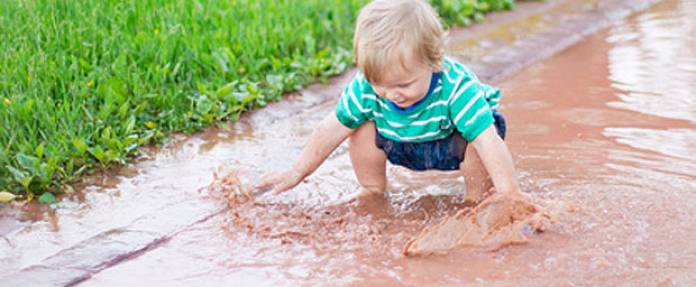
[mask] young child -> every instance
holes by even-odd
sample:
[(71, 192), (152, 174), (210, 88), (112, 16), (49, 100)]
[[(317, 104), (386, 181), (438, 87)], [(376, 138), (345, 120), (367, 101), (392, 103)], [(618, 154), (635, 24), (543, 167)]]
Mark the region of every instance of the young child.
[(493, 185), (499, 194), (521, 195), (511, 156), (503, 140), (506, 128), (504, 118), (497, 110), (500, 97), (500, 90), (481, 83), (471, 71), (455, 60), (444, 56), (444, 32), (436, 12), (427, 2), (416, 0), (375, 0), (364, 7), (358, 17), (353, 41), (355, 57), (359, 71), (341, 94), (336, 110), (321, 121), (291, 169), (264, 176), (255, 187), (260, 188), (274, 187), (272, 192), (279, 193), (294, 187), (313, 172), (346, 138), (350, 139), (349, 153), (355, 173), (364, 193), (384, 193), (386, 186), (386, 160), (413, 170), (458, 170), (465, 175), (467, 200), (478, 202)]

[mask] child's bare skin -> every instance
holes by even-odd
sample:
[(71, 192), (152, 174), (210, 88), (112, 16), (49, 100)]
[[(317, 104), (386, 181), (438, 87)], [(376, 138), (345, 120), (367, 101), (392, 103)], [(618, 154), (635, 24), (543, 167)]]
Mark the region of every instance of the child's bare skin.
[[(259, 181), (257, 188), (261, 188), (274, 185), (273, 193), (279, 193), (292, 188), (313, 172), (328, 156), (336, 148), (348, 137), (350, 141), (349, 151), (355, 174), (364, 192), (383, 193), (386, 188), (386, 157), (383, 151), (375, 146), (376, 129), (373, 122), (368, 122), (353, 130), (346, 127), (337, 120), (336, 116), (333, 112), (324, 118), (313, 132), (308, 142), (291, 169), (266, 176)], [(517, 181), (511, 156), (505, 144), (497, 135), (494, 127), (491, 126), (485, 130), (467, 147), (465, 159), (460, 166), (460, 171), (465, 175), (467, 199), (476, 202), (481, 200), (485, 192), (494, 186), (499, 193), (519, 193), (520, 189)], [(426, 95), (427, 86), (413, 89), (397, 89), (398, 85), (409, 80), (432, 71), (410, 60), (407, 66), (418, 67), (412, 71), (398, 71), (386, 77), (385, 85), (380, 88), (380, 95), (389, 98), (398, 98), (406, 102), (416, 102)], [(424, 78), (425, 82), (429, 82), (429, 78)]]
[[(294, 187), (313, 172), (344, 140), (349, 139), (349, 153), (354, 171), (362, 191), (354, 200), (357, 213), (378, 216), (388, 210), (384, 195), (387, 188), (386, 161), (417, 171), (431, 170), (458, 171), (465, 177), (466, 200), (477, 204), (483, 201), (472, 213), (466, 208), (437, 225), (426, 228), (422, 234), (407, 244), (404, 254), (427, 254), (433, 251), (444, 252), (460, 245), (485, 245), (500, 246), (508, 243), (523, 242), (525, 223), (533, 230), (543, 230), (542, 219), (549, 219), (520, 189), (515, 173), (512, 157), (503, 139), (506, 132), (505, 118), (498, 110), (500, 98), (500, 90), (480, 82), (472, 71), (457, 61), (444, 56), (444, 32), (435, 12), (424, 0), (374, 0), (361, 10), (356, 26), (354, 41), (354, 51), (359, 71), (341, 94), (335, 110), (324, 117), (312, 134), (297, 160), (290, 169), (264, 176), (258, 183), (257, 188), (273, 187), (272, 192), (279, 193)], [(484, 201), (485, 196), (493, 195)]]
[[(384, 100), (379, 104), (389, 103), (395, 105), (391, 109), (387, 107), (379, 111), (381, 117), (394, 110), (407, 109), (418, 104), (432, 92), (434, 74), (444, 74), (441, 51), (445, 48), (431, 49), (430, 55), (423, 51), (430, 49), (433, 41), (440, 41), (441, 36), (433, 37), (429, 33), (440, 34), (442, 29), (432, 10), (421, 1), (383, 1), (377, 0), (368, 5), (367, 12), (362, 11), (358, 21), (354, 46), (358, 65), (365, 74), (365, 82), (359, 86), (369, 85), (374, 96)], [(349, 139), (349, 151), (353, 168), (364, 195), (384, 193), (387, 186), (386, 170), (387, 152), (375, 144), (380, 126), (370, 117), (363, 121), (346, 123), (348, 117), (356, 119), (350, 111), (340, 115), (335, 111), (324, 117), (312, 134), (300, 155), (290, 169), (264, 176), (257, 184), (257, 188), (273, 187), (273, 194), (283, 192), (294, 187), (313, 172), (344, 140)], [(463, 161), (459, 162), (459, 171), (465, 176), (467, 201), (478, 202), (493, 188), (500, 194), (517, 195), (521, 193), (516, 177), (511, 155), (494, 125), (487, 122), (487, 129), (482, 123), (474, 136), (462, 122), (478, 120), (477, 114), (471, 118), (460, 118), (474, 102), (489, 91), (480, 89), (476, 97), (465, 92), (464, 78), (452, 80), (450, 75), (446, 75), (454, 87), (448, 98), (439, 98), (452, 108), (446, 115), (462, 134), (457, 136), (469, 139), (464, 152)], [(400, 27), (415, 22), (427, 22), (432, 19), (430, 27), (415, 27), (407, 32)], [(377, 112), (380, 106), (362, 107), (358, 102), (352, 112)], [(351, 102), (365, 101), (365, 91), (351, 91)], [(458, 111), (453, 101), (466, 98), (470, 100)], [(424, 43), (419, 43), (410, 37), (412, 32), (422, 34)], [(398, 20), (418, 14), (419, 20)], [(438, 118), (419, 119), (421, 124), (431, 122)], [(466, 76), (471, 85), (478, 86), (478, 81)], [(380, 66), (373, 63), (384, 59), (391, 59)], [(379, 71), (368, 72), (376, 67), (381, 67)], [(403, 47), (414, 46), (411, 50)], [(457, 169), (456, 162), (451, 168)], [(444, 114), (440, 114), (439, 118), (445, 118)]]

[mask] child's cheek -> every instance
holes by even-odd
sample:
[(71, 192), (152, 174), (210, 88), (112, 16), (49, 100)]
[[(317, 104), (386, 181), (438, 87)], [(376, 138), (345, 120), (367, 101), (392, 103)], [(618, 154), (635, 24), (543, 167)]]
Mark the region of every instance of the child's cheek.
[(383, 97), (384, 95), (384, 89), (376, 87), (373, 86), (373, 88), (375, 92), (378, 96)]
[(411, 88), (403, 91), (403, 95), (404, 94), (408, 96), (408, 98), (413, 99), (419, 98), (424, 95), (427, 91), (427, 90), (422, 89), (422, 87), (414, 85), (415, 86)]

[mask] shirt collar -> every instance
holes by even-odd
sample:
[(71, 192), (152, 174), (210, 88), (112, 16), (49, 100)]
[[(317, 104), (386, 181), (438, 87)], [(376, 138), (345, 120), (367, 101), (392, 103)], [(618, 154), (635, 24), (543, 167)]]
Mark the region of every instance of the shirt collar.
[(399, 113), (408, 113), (414, 110), (419, 106), (432, 94), (438, 83), (441, 77), (442, 73), (443, 72), (436, 72), (432, 74), (430, 85), (427, 93), (425, 97), (424, 97), (420, 100), (412, 105), (406, 108), (401, 108), (391, 101), (387, 100), (387, 101), (392, 108)]

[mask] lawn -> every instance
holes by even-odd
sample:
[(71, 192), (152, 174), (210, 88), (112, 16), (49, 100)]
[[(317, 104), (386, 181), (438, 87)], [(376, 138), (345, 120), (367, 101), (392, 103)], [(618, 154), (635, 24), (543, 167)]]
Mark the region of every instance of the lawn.
[[(310, 83), (341, 73), (352, 65), (351, 42), (354, 21), (360, 8), (367, 0), (253, 0), (107, 0), (97, 1), (75, 0), (2, 0), (0, 6), (0, 119), (3, 129), (0, 134), (0, 201), (17, 198), (31, 200), (37, 195), (42, 203), (55, 200), (54, 195), (69, 190), (68, 185), (87, 173), (125, 163), (137, 156), (140, 146), (160, 143), (171, 132), (195, 132), (211, 124), (237, 119), (241, 113), (280, 99), (284, 93), (300, 89)], [(466, 25), (484, 19), (483, 15), (489, 12), (512, 8), (514, 0), (431, 0), (447, 25)]]

